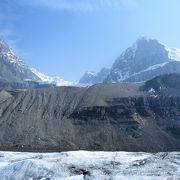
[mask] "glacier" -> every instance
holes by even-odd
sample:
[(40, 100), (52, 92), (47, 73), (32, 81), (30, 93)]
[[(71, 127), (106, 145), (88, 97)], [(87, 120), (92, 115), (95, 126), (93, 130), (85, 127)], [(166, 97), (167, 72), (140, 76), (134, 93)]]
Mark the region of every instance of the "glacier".
[(132, 152), (98, 152), (78, 151), (55, 153), (39, 153), (17, 152), (6, 152), (0, 151), (0, 180), (35, 180), (33, 179), (42, 180), (100, 180), (124, 180), (128, 179), (135, 180), (163, 180), (178, 180), (180, 176), (180, 152), (166, 152), (154, 153)]
[(67, 81), (57, 76), (49, 76), (44, 74), (40, 72), (34, 68), (30, 68), (30, 69), (41, 81), (39, 82), (41, 82), (49, 84), (55, 84), (57, 86), (71, 86), (75, 85), (73, 82)]

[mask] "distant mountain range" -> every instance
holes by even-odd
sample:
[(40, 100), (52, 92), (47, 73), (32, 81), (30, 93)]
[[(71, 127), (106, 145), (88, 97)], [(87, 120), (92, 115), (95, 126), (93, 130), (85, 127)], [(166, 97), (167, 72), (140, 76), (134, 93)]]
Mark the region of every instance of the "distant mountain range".
[[(170, 73), (176, 73), (180, 74), (180, 49), (176, 48), (169, 48), (163, 45), (156, 40), (149, 39), (142, 37), (137, 40), (132, 46), (128, 48), (118, 57), (114, 63), (111, 68), (102, 68), (98, 73), (92, 72), (86, 72), (79, 82), (78, 86), (85, 85), (89, 85), (101, 83), (107, 83), (130, 82), (137, 82), (146, 81), (151, 79), (159, 75)], [(54, 85), (58, 86), (62, 86), (77, 85), (77, 84), (67, 81), (57, 76), (48, 76), (40, 72), (34, 68), (29, 67), (23, 63), (23, 62), (15, 53), (4, 40), (0, 39), (0, 81), (4, 83), (10, 82), (14, 82), (10, 86), (14, 87), (14, 83), (21, 83), (16, 87), (24, 87), (37, 85), (36, 83)], [(35, 83), (30, 83), (28, 82), (37, 82)]]
[(14, 52), (4, 40), (0, 39), (0, 80), (4, 82), (15, 82), (19, 83), (32, 81), (37, 82), (42, 84), (46, 83), (47, 84), (54, 84), (58, 86), (65, 86), (70, 85), (73, 83), (64, 80), (64, 79), (57, 77), (53, 77), (45, 75), (42, 73), (33, 68), (31, 68), (24, 64), (23, 62)]
[(145, 81), (151, 79), (156, 76), (168, 73), (180, 73), (180, 49), (176, 48), (169, 48), (159, 43), (157, 40), (147, 39), (143, 37), (137, 40), (133, 45), (125, 50), (116, 60), (110, 70), (106, 70), (103, 74), (102, 70), (98, 73), (94, 73), (90, 76), (90, 72), (86, 73), (80, 81), (80, 83), (85, 84), (109, 83), (126, 82), (138, 82)]

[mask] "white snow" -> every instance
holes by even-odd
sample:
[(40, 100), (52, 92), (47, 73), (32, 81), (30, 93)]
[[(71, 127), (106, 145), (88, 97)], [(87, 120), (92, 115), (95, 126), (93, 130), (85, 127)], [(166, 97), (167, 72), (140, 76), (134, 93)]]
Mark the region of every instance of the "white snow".
[(165, 62), (163, 63), (154, 65), (147, 68), (137, 73), (132, 74), (131, 76), (134, 76), (142, 73), (145, 72), (153, 70), (160, 68), (161, 68), (169, 63), (170, 62)]
[(1, 53), (0, 51), (1, 56), (5, 57), (5, 59), (11, 63), (14, 63), (22, 66), (25, 64), (23, 64), (21, 59), (17, 56), (16, 55), (13, 50), (9, 47), (7, 43), (1, 39), (0, 38), (0, 43)]
[(92, 76), (96, 76), (97, 74), (97, 73), (92, 71), (89, 71), (85, 73)]
[(165, 63), (158, 64), (151, 66), (146, 69), (143, 70), (138, 73), (138, 74), (144, 72), (157, 69), (158, 68), (160, 68), (164, 66), (170, 62), (163, 62)]
[(68, 86), (73, 85), (73, 82), (67, 81), (57, 76), (48, 76), (38, 71), (34, 68), (30, 68), (30, 69), (36, 76), (40, 78), (42, 82), (47, 83), (53, 83), (57, 85), (58, 86)]
[[(123, 69), (124, 70), (115, 69), (114, 72), (116, 74), (118, 74), (118, 82), (120, 82), (131, 77), (141, 74), (141, 73), (153, 70), (160, 68), (161, 68), (169, 63), (170, 62), (165, 62), (163, 63), (154, 65), (147, 68), (143, 70), (136, 73), (130, 74), (128, 68), (127, 70)], [(116, 83), (115, 81), (114, 83)]]
[(31, 71), (43, 81), (50, 81), (50, 77), (38, 71), (34, 68), (30, 68)]
[(169, 59), (177, 61), (180, 61), (180, 48), (170, 48), (166, 47), (166, 49), (168, 52)]
[(30, 153), (8, 152), (0, 152), (0, 179), (4, 180), (9, 179), (17, 180), (30, 179), (38, 179), (65, 180), (76, 180), (80, 179), (95, 180), (117, 179), (118, 180), (136, 180), (145, 179), (149, 180), (174, 179), (178, 179), (180, 176), (180, 152), (162, 153), (158, 153), (154, 154), (146, 153), (138, 152), (140, 153), (130, 152), (99, 152), (77, 151), (72, 152), (52, 153)]
[(117, 69), (115, 69), (114, 73), (118, 75), (118, 82), (120, 82), (124, 80), (130, 76), (129, 74), (129, 70), (124, 70), (124, 68), (122, 72), (120, 69), (120, 71)]
[(42, 82), (47, 83), (53, 83), (57, 85), (58, 86), (68, 86), (73, 85), (73, 83), (69, 81), (67, 81), (57, 76), (48, 76), (38, 71), (34, 68), (30, 68), (30, 69), (36, 76), (40, 78)]
[(153, 89), (155, 88), (150, 88), (149, 91), (148, 91), (151, 97), (157, 98), (159, 96), (155, 93), (157, 92)]
[(152, 87), (149, 91), (149, 93), (155, 93), (156, 92)]

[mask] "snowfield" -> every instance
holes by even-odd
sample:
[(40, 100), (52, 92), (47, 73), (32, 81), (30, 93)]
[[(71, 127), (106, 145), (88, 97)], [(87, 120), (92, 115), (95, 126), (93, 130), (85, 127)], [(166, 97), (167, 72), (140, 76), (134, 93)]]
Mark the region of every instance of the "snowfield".
[(48, 153), (30, 153), (8, 152), (0, 152), (0, 180), (10, 180), (8, 179), (15, 180), (81, 180), (85, 179), (90, 180), (142, 180), (146, 179), (155, 180), (174, 180), (179, 179), (180, 175), (180, 152), (164, 153), (150, 154), (150, 153), (106, 152), (96, 152), (78, 151), (76, 152)]

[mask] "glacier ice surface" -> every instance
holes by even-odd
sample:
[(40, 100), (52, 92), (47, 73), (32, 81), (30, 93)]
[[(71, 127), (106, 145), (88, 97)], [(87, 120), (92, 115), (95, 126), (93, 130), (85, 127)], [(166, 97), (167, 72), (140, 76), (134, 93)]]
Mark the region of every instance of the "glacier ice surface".
[(73, 152), (51, 153), (43, 153), (9, 152), (0, 152), (0, 179), (3, 180), (9, 179), (16, 180), (31, 180), (35, 179), (48, 180), (79, 180), (83, 179), (92, 180), (111, 180), (124, 180), (128, 179), (135, 180), (162, 180), (160, 179), (169, 180), (177, 180), (180, 176), (180, 152), (162, 153), (157, 153), (153, 154), (149, 153), (133, 152), (99, 152), (77, 151)]

